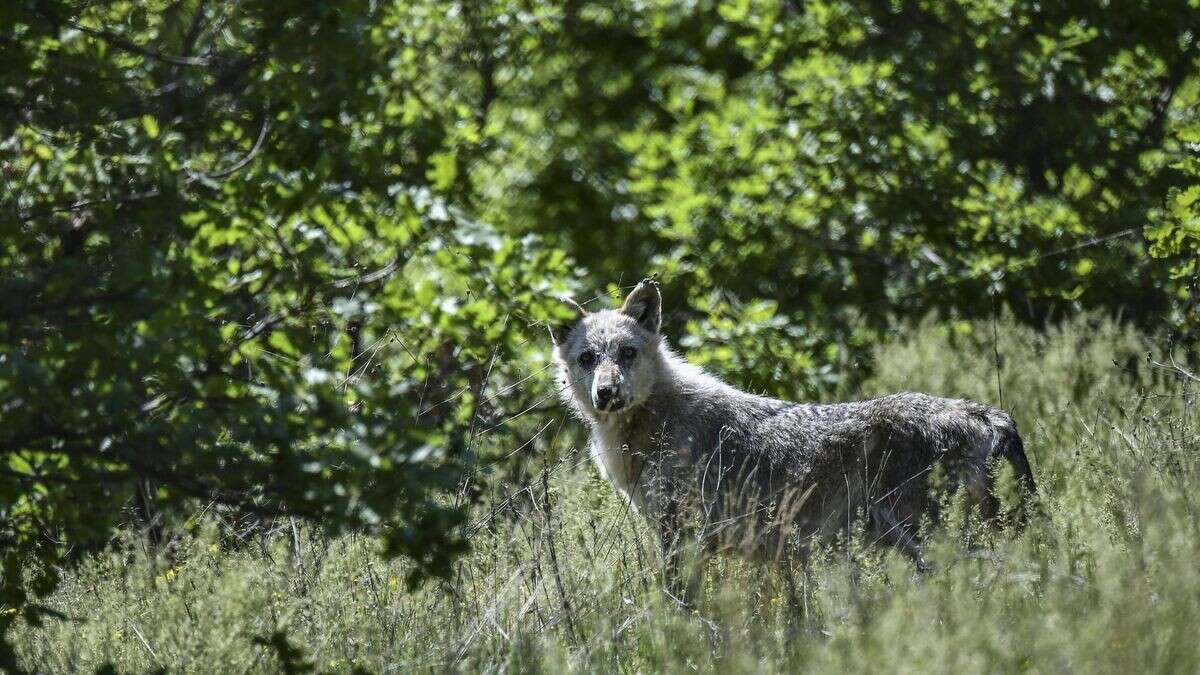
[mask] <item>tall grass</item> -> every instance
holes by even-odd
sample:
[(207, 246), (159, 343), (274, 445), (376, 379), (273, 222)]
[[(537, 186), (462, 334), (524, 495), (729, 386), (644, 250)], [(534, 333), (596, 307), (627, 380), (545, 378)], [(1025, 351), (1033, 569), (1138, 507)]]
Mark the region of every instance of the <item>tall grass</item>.
[(526, 480), (482, 506), (475, 515), (471, 550), (452, 581), (405, 591), (406, 565), (381, 558), (370, 540), (352, 536), (329, 540), (286, 525), (231, 549), (210, 519), (198, 518), (196, 531), (170, 556), (147, 556), (136, 537), (70, 572), (50, 604), (70, 619), (17, 632), (18, 650), (28, 668), (40, 671), (92, 670), (106, 663), (131, 671), (268, 672), (309, 664), (323, 671), (613, 671), (624, 672), (763, 671), (1112, 672), (1138, 670), (1200, 673), (1200, 481), (1196, 408), (1189, 382), (1144, 362), (1154, 343), (1108, 320), (1082, 318), (1046, 333), (1001, 324), (927, 323), (878, 349), (874, 373), (861, 395), (911, 389), (1005, 404), (1022, 428), (1039, 483), (1042, 511), (1022, 534), (1000, 536), (991, 546), (967, 548), (949, 534), (935, 539), (928, 548), (933, 570), (919, 574), (905, 557), (852, 539), (817, 556), (797, 596), (772, 569), (728, 558), (709, 564), (698, 610), (684, 612), (663, 601), (654, 537), (597, 476), (580, 451), (562, 448), (531, 465)]

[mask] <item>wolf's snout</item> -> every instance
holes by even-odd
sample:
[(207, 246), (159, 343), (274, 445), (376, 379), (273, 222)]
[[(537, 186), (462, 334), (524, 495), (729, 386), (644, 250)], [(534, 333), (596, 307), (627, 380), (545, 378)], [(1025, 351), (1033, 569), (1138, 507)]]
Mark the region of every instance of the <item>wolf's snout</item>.
[(617, 396), (617, 388), (610, 386), (604, 385), (596, 388), (595, 395), (595, 402), (600, 409), (606, 409), (609, 405)]
[(593, 396), (593, 403), (598, 410), (607, 411), (615, 411), (621, 409), (624, 405), (624, 401), (620, 394), (620, 388), (614, 385), (600, 385), (595, 388)]

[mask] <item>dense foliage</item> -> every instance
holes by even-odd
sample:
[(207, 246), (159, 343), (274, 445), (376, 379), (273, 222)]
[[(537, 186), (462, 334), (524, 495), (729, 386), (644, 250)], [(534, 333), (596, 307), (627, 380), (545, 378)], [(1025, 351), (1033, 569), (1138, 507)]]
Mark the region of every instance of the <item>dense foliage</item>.
[(535, 239), (499, 239), (438, 191), (438, 154), (458, 120), (453, 110), (420, 105), (423, 83), (395, 10), (368, 3), (244, 3), (5, 3), (0, 12), (4, 171), (0, 267), (0, 544), (5, 570), (0, 604), (39, 617), (29, 595), (53, 588), (56, 561), (107, 541), (129, 502), (153, 532), (197, 502), (235, 513), (308, 516), (335, 530), (352, 527), (380, 530), (392, 551), (421, 561), (417, 573), (446, 574), (448, 559), (461, 548), (459, 511), (437, 498), (454, 488), (477, 425), (534, 394), (520, 391), (491, 404), (478, 397), (490, 377), (499, 380), (519, 363), (530, 320), (549, 318), (543, 306), (568, 276), (561, 256)]
[(656, 272), (667, 291), (668, 326), (696, 359), (745, 386), (796, 397), (862, 378), (868, 345), (891, 323), (938, 310), (979, 317), (1007, 304), (1021, 320), (1041, 324), (1056, 314), (1097, 307), (1152, 326), (1172, 305), (1185, 308), (1194, 271), (1200, 9), (1194, 1), (1114, 2), (790, 0), (609, 3), (249, 0), (17, 0), (0, 4), (0, 554), (0, 636), (20, 614), (36, 622), (63, 560), (103, 545), (130, 512), (155, 535), (202, 503), (221, 513), (308, 517), (328, 528), (378, 531), (393, 552), (416, 560), (412, 575), (445, 574), (462, 544), (462, 507), (479, 489), (462, 477), (481, 461), (480, 435), (501, 455), (546, 445), (522, 426), (550, 390), (539, 323), (554, 317), (556, 292), (612, 289)]

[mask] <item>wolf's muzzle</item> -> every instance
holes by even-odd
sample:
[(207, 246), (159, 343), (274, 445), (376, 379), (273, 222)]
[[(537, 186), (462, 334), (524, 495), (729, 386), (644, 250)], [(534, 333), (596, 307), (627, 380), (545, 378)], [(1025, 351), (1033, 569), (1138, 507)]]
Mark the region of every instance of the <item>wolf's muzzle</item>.
[(608, 386), (601, 386), (596, 388), (593, 399), (593, 403), (598, 410), (605, 411), (615, 411), (621, 409), (624, 405), (624, 400), (620, 395), (619, 388)]

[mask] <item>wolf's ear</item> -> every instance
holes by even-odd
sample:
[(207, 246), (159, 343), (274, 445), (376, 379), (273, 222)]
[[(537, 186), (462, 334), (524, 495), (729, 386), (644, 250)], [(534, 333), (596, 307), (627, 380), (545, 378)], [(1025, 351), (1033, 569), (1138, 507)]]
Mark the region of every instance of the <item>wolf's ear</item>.
[(571, 298), (566, 296), (559, 296), (559, 302), (572, 313), (572, 317), (564, 321), (560, 321), (552, 320), (549, 325), (552, 342), (556, 345), (561, 345), (565, 340), (567, 335), (574, 326), (587, 315), (586, 310)]
[(662, 303), (661, 296), (657, 282), (652, 279), (645, 279), (636, 286), (626, 299), (621, 311), (634, 319), (644, 328), (652, 333), (658, 333), (661, 325)]

